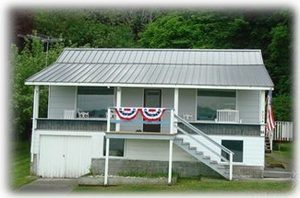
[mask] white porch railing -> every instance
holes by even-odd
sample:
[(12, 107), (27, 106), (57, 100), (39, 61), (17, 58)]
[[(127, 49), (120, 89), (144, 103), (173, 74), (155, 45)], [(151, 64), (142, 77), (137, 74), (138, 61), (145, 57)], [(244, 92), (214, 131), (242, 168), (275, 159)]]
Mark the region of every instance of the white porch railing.
[(216, 122), (234, 123), (238, 123), (240, 122), (239, 115), (239, 110), (224, 109), (220, 109), (218, 110), (217, 111)]
[(280, 121), (276, 121), (276, 126), (274, 131), (273, 140), (282, 141), (292, 141), (294, 137), (293, 122)]

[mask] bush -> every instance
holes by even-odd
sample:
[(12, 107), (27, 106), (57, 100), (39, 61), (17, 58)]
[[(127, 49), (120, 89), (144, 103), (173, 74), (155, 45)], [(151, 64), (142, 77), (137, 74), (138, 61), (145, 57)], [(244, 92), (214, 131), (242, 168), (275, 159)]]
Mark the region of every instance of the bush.
[(291, 121), (292, 119), (292, 113), (291, 108), (292, 110), (292, 104), (291, 97), (287, 95), (278, 95), (275, 97), (273, 97), (272, 106), (274, 110), (274, 114), (276, 122), (277, 121)]

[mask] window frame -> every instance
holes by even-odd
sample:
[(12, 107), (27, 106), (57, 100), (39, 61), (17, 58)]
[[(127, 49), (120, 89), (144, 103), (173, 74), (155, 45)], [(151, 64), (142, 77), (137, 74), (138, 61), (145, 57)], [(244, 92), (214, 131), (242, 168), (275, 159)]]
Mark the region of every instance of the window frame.
[[(242, 161), (234, 161), (234, 155), (233, 158), (233, 163), (236, 164), (243, 164), (244, 162), (244, 158), (245, 154), (244, 156), (245, 150), (245, 141), (240, 139), (221, 139), (221, 145), (227, 148), (227, 147), (222, 144), (223, 141), (235, 141), (242, 142)], [(223, 156), (222, 153), (222, 149), (220, 154)], [(224, 160), (223, 163), (225, 163)], [(228, 149), (230, 150), (229, 147)]]
[[(213, 89), (196, 89), (195, 92), (195, 113), (194, 118), (195, 116), (195, 121), (201, 123), (215, 123), (215, 120), (199, 120), (198, 117), (198, 111), (197, 113), (198, 105), (198, 91), (201, 90), (215, 90)], [(238, 90), (234, 89), (236, 90), (228, 89), (229, 90), (225, 89), (217, 89), (214, 91), (230, 91), (235, 92), (235, 109), (233, 110), (238, 110)]]
[[(121, 139), (124, 141), (123, 152), (123, 156), (118, 156), (110, 155), (109, 153), (109, 158), (116, 159), (122, 159), (126, 158), (127, 154), (127, 139)], [(103, 151), (102, 155), (105, 159), (106, 151), (106, 138), (107, 137), (103, 136)], [(111, 144), (111, 140), (117, 140), (119, 139), (110, 138), (110, 142)], [(110, 151), (111, 149), (111, 145), (109, 149)]]
[[(91, 87), (89, 86), (76, 86), (75, 93), (75, 104), (76, 118), (78, 118), (77, 115), (79, 107), (78, 106), (78, 91), (79, 87)], [(113, 91), (113, 95), (112, 93), (113, 99), (113, 106), (115, 106), (116, 102), (116, 88), (114, 87), (105, 87), (97, 86), (95, 87), (102, 88), (111, 88)], [(92, 119), (103, 120), (107, 120), (107, 118), (105, 117), (91, 117), (87, 118), (84, 119)]]

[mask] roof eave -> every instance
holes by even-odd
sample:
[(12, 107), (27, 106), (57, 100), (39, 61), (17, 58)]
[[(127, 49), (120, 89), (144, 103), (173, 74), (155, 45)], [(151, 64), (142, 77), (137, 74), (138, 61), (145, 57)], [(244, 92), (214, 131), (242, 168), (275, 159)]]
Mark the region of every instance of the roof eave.
[(81, 83), (67, 82), (69, 83), (63, 82), (34, 82), (28, 81), (24, 83), (26, 84), (24, 85), (31, 85), (52, 86), (94, 86), (115, 87), (129, 87), (150, 88), (176, 88), (197, 89), (226, 89), (247, 90), (272, 90), (275, 88), (272, 86), (247, 86), (227, 85), (190, 85), (170, 84), (137, 84), (123, 83), (125, 84), (119, 83)]

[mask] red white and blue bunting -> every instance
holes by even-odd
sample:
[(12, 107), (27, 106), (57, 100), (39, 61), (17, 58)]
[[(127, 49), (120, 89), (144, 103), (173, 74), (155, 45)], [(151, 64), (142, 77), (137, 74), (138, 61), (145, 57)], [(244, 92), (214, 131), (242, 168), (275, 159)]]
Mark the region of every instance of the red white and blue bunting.
[(115, 109), (117, 114), (120, 119), (125, 120), (130, 120), (134, 119), (137, 115), (140, 110), (142, 115), (142, 116), (145, 121), (159, 121), (164, 113), (164, 111), (167, 109), (163, 108), (145, 108), (127, 107), (121, 107)]
[(142, 115), (144, 119), (144, 120), (149, 121), (158, 121), (162, 116), (165, 110), (165, 108), (141, 108)]
[(137, 115), (139, 110), (138, 108), (130, 107), (119, 107), (121, 108), (116, 108), (116, 112), (120, 119), (126, 120), (130, 120), (134, 119)]

